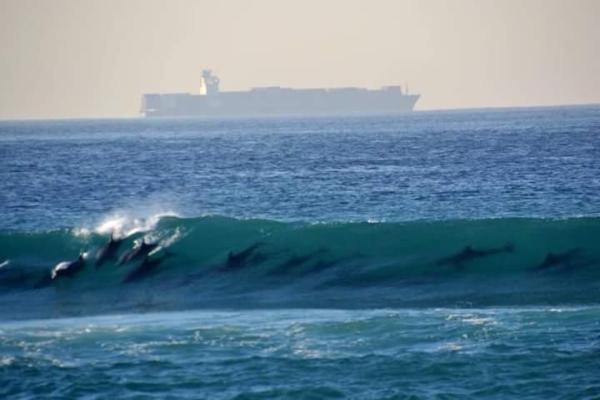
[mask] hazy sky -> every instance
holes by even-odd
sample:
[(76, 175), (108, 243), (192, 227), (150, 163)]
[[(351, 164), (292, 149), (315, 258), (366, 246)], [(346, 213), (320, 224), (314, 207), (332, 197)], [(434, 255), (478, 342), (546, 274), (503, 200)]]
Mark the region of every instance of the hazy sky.
[(309, 87), (359, 86), (374, 88), (384, 85), (408, 83), (411, 91), (423, 94), (416, 109), (587, 103), (600, 103), (600, 0), (258, 0), (164, 1), (142, 0), (0, 0), (0, 118), (138, 116), (141, 94), (145, 92), (193, 92), (198, 90), (201, 68), (212, 68), (220, 77), (223, 91), (270, 85)]

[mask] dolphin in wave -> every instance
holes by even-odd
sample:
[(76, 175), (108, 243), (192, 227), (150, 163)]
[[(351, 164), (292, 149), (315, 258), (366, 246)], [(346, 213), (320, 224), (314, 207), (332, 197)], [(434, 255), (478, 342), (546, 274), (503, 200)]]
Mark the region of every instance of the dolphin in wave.
[(124, 239), (116, 239), (112, 233), (111, 234), (109, 241), (97, 252), (95, 266), (99, 267), (108, 261), (115, 258), (118, 250)]
[(81, 253), (77, 259), (73, 261), (65, 261), (61, 262), (54, 267), (51, 273), (51, 279), (56, 279), (60, 277), (65, 276), (71, 277), (82, 270), (85, 265), (85, 260), (84, 253)]
[(122, 265), (140, 258), (147, 256), (151, 252), (159, 246), (155, 243), (146, 243), (143, 237), (141, 242), (138, 246), (134, 247), (121, 256), (118, 262), (118, 265)]
[(503, 253), (511, 253), (514, 251), (514, 247), (511, 243), (507, 243), (506, 245), (502, 247), (489, 249), (485, 250), (478, 250), (471, 247), (473, 246), (466, 246), (463, 250), (456, 254), (439, 260), (435, 263), (438, 265), (452, 265), (457, 266), (475, 259)]
[(172, 254), (168, 252), (162, 256), (157, 258), (153, 258), (147, 255), (145, 256), (143, 260), (138, 267), (133, 270), (127, 275), (123, 281), (123, 283), (129, 283), (137, 281), (142, 279), (146, 277), (152, 273), (164, 260), (172, 256)]
[(220, 269), (221, 271), (225, 271), (238, 269), (248, 265), (254, 262), (261, 261), (266, 257), (263, 254), (257, 253), (258, 248), (264, 244), (259, 242), (252, 245), (237, 253), (230, 251), (227, 258), (226, 263)]
[(304, 255), (299, 255), (293, 254), (282, 263), (277, 266), (271, 271), (270, 270), (269, 275), (278, 275), (287, 273), (291, 270), (293, 270), (300, 266), (317, 257), (327, 252), (327, 248), (320, 248), (312, 252)]
[(580, 266), (585, 264), (584, 260), (581, 258), (581, 254), (582, 250), (579, 248), (574, 248), (561, 253), (555, 253), (551, 252), (547, 253), (545, 259), (534, 269), (539, 270), (545, 270), (551, 268), (563, 266), (570, 267)]

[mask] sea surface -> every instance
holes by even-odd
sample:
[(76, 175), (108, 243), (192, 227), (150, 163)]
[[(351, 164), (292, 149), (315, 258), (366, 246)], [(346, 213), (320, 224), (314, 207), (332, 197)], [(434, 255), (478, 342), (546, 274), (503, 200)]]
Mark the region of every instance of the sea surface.
[(600, 106), (418, 112), (393, 116), (235, 119), (159, 119), (0, 121), (0, 399), (50, 398), (301, 399), (600, 398)]

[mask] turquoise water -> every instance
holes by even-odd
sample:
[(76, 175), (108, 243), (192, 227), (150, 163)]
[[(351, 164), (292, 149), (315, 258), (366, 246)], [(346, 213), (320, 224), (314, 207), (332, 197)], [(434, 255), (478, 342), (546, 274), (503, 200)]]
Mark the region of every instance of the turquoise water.
[(423, 398), (599, 398), (600, 336), (600, 106), (431, 112), (365, 118), (98, 120), (0, 122), (0, 398), (102, 398), (310, 399), (333, 398), (376, 399)]
[[(220, 217), (187, 218), (163, 217), (142, 232), (134, 233), (123, 240), (114, 255), (98, 265), (98, 254), (107, 241), (107, 234), (66, 230), (0, 234), (0, 241), (7, 263), (0, 271), (0, 287), (3, 291), (0, 313), (6, 318), (14, 319), (195, 309), (318, 308), (462, 307), (596, 304), (600, 290), (600, 246), (600, 217), (553, 219), (498, 218), (494, 219), (363, 223), (288, 223), (265, 220), (243, 220)], [(87, 263), (72, 276), (50, 280), (50, 269), (62, 261), (72, 259), (81, 249), (87, 253)], [(118, 262), (143, 237), (160, 245), (144, 265), (141, 259), (125, 263)]]
[(0, 339), (1, 394), (6, 398), (49, 396), (57, 398), (102, 397), (249, 399), (279, 398), (302, 399), (350, 398), (361, 399), (424, 398), (555, 398), (594, 398), (600, 394), (597, 372), (600, 367), (598, 353), (600, 308), (592, 306), (577, 308), (534, 308), (331, 310), (293, 310), (228, 312), (204, 311), (32, 321), (2, 324)]

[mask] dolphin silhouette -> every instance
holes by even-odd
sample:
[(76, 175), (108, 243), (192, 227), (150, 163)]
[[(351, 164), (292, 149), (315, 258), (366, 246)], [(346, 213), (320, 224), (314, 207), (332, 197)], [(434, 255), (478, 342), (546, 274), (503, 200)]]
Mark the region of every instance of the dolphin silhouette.
[(118, 262), (118, 265), (122, 265), (135, 260), (146, 256), (153, 250), (159, 246), (155, 243), (146, 243), (144, 238), (142, 241), (139, 246), (134, 247), (121, 256)]
[(51, 273), (51, 277), (53, 280), (59, 277), (64, 276), (72, 277), (82, 269), (85, 265), (85, 258), (82, 252), (77, 259), (73, 261), (65, 261), (58, 264), (54, 267)]
[(305, 263), (309, 260), (314, 257), (315, 254), (310, 254), (301, 256), (294, 255), (289, 258), (283, 263), (281, 264), (281, 268), (283, 268), (287, 269), (296, 267)]
[(0, 287), (5, 286), (8, 288), (23, 287), (28, 283), (30, 279), (33, 274), (25, 272), (24, 270), (12, 265), (8, 259), (0, 263)]
[(237, 253), (230, 251), (227, 258), (226, 263), (219, 270), (233, 270), (241, 268), (245, 266), (254, 261), (263, 261), (267, 257), (256, 252), (258, 248), (264, 244), (259, 242), (252, 245)]
[(127, 275), (123, 281), (125, 283), (129, 283), (137, 281), (142, 279), (149, 275), (166, 259), (172, 256), (171, 252), (166, 254), (162, 256), (157, 258), (153, 258), (147, 255), (144, 258), (137, 268), (136, 268)]
[(331, 259), (320, 259), (316, 261), (313, 265), (304, 272), (304, 274), (308, 274), (319, 273), (327, 269), (347, 263), (351, 262), (356, 261), (364, 257), (364, 255), (360, 253), (356, 253), (345, 256)]
[(574, 261), (578, 258), (581, 253), (581, 248), (574, 248), (561, 253), (555, 253), (551, 252), (547, 253), (545, 259), (534, 269), (539, 270), (544, 270), (552, 267), (567, 266), (574, 266)]
[(112, 233), (109, 240), (98, 252), (97, 251), (95, 266), (98, 267), (102, 266), (104, 263), (116, 257), (116, 253), (123, 241), (123, 239), (116, 239)]
[(310, 260), (319, 256), (329, 251), (325, 248), (320, 248), (312, 252), (304, 255), (298, 255), (294, 254), (292, 255), (282, 263), (275, 268), (269, 274), (274, 275), (289, 272), (289, 270), (294, 269), (306, 263)]
[(308, 254), (300, 256), (293, 255), (285, 261), (267, 273), (272, 276), (281, 275), (287, 273), (291, 270), (293, 270), (300, 266), (304, 264), (313, 258), (314, 254)]
[(471, 247), (473, 246), (466, 246), (463, 250), (456, 254), (439, 260), (435, 263), (438, 265), (453, 265), (457, 266), (470, 261), (474, 259), (481, 258), (497, 254), (504, 253), (512, 253), (514, 250), (514, 246), (510, 243), (508, 243), (504, 246), (499, 248), (495, 248), (484, 250), (478, 250)]

